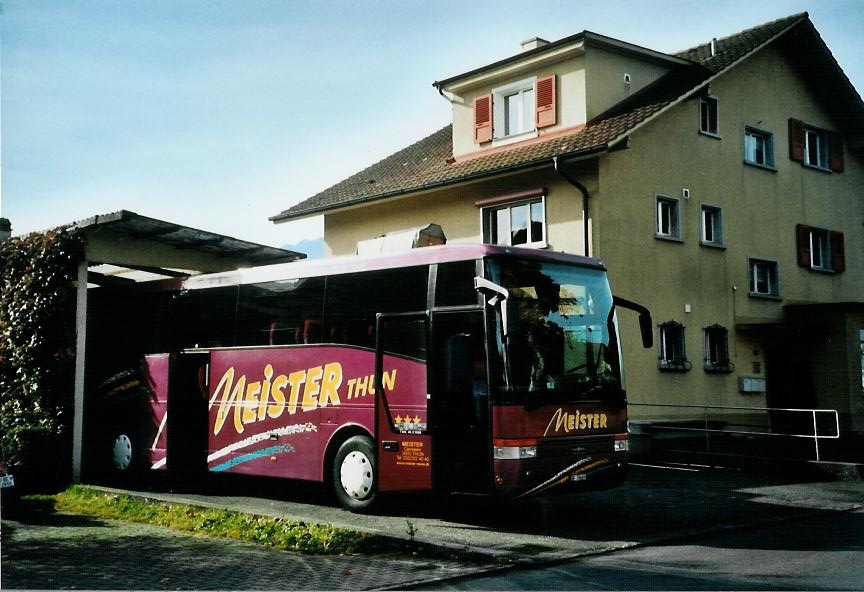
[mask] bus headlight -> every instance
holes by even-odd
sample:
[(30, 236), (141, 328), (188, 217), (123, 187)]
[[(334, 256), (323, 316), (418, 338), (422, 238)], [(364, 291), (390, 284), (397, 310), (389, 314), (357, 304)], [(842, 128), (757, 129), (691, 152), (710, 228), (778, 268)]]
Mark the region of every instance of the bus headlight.
[(521, 459), (536, 458), (537, 454), (537, 446), (494, 446), (494, 458), (503, 460), (506, 459)]

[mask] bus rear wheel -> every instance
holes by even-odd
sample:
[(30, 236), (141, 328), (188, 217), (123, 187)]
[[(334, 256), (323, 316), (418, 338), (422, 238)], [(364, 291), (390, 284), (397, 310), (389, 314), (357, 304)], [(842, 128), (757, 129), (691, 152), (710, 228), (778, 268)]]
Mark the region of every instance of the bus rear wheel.
[(375, 450), (372, 441), (364, 436), (353, 436), (344, 442), (340, 447), (335, 457), (332, 469), (332, 480), (336, 496), (340, 504), (345, 508), (353, 512), (359, 512), (366, 511), (373, 507), (378, 497), (377, 491)]
[(124, 480), (140, 473), (145, 465), (144, 453), (141, 444), (142, 437), (129, 430), (115, 433), (110, 445), (110, 468), (113, 475)]

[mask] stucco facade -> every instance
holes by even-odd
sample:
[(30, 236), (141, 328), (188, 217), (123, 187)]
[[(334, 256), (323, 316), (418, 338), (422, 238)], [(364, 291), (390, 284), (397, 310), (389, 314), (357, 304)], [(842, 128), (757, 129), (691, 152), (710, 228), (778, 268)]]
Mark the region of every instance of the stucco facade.
[[(487, 241), (481, 207), (493, 199), (532, 192), (544, 195), (546, 249), (585, 255), (582, 194), (565, 176), (582, 184), (588, 192), (589, 253), (606, 263), (614, 293), (650, 308), (660, 344), (668, 322), (682, 330), (686, 363), (666, 364), (661, 344), (643, 351), (636, 319), (620, 313), (628, 392), (635, 421), (701, 417), (702, 412), (684, 407), (653, 407), (649, 404), (837, 409), (842, 430), (864, 432), (864, 232), (864, 161), (861, 142), (864, 106), (804, 14), (783, 19), (665, 58), (645, 49), (588, 34), (552, 45), (545, 62), (529, 52), (523, 64), (516, 58), (440, 83), (454, 100), (451, 162), (494, 160), (506, 154), (535, 154), (530, 147), (574, 127), (598, 135), (591, 150), (579, 151), (578, 134), (555, 148), (562, 157), (523, 160), (477, 180), (468, 175), (433, 190), (405, 190), (403, 195), (325, 207), (325, 243), (328, 256), (354, 253), (358, 241), (430, 223), (440, 224), (450, 243)], [(525, 77), (552, 75), (557, 77), (557, 123), (530, 139), (504, 147), (475, 139), (473, 99)], [(790, 147), (795, 121), (818, 133), (829, 160), (816, 167), (804, 165)], [(801, 227), (832, 237), (831, 256), (840, 255), (842, 265), (814, 266), (802, 259)], [(729, 358), (722, 364), (707, 362), (708, 340), (720, 335)], [(721, 238), (706, 239), (703, 209), (710, 211)], [(744, 148), (746, 134), (761, 141), (758, 158)], [(675, 210), (674, 232), (665, 232), (659, 218)], [(767, 293), (753, 275), (766, 274)]]

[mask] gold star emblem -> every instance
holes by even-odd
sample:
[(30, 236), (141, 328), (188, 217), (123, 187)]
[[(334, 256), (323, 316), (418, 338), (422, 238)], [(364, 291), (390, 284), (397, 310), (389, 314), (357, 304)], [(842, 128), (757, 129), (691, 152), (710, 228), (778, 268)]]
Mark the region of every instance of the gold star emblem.
[(419, 417), (415, 416), (414, 418), (414, 422), (415, 424), (419, 424), (421, 420), (420, 419)]
[(402, 417), (397, 415), (397, 416), (395, 419), (395, 423), (397, 424), (402, 423), (403, 419)]

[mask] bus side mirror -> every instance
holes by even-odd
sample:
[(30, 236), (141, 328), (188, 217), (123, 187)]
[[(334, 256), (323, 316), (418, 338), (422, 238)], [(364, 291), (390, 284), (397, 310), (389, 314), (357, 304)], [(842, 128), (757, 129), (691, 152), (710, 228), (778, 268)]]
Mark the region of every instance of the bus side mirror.
[(653, 322), (650, 313), (646, 312), (644, 313), (640, 313), (639, 318), (639, 323), (643, 348), (649, 349), (653, 347)]
[(645, 307), (639, 304), (614, 295), (613, 300), (614, 305), (620, 307), (632, 310), (639, 314), (639, 323), (642, 342), (643, 347), (647, 349), (653, 347), (653, 321), (649, 310)]

